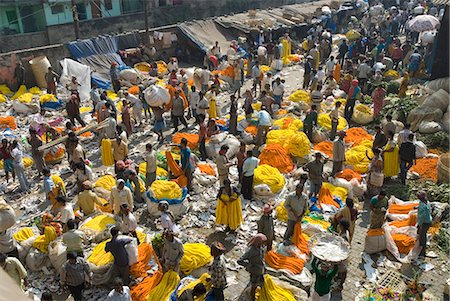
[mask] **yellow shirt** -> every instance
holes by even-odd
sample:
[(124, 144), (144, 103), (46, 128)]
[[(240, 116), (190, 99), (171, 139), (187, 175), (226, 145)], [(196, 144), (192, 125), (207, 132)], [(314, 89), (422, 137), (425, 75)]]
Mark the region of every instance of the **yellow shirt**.
[(96, 194), (93, 191), (89, 190), (84, 190), (78, 194), (78, 200), (76, 204), (76, 207), (80, 208), (82, 212), (83, 212), (85, 216), (92, 214), (95, 210), (95, 204), (97, 204), (101, 207), (103, 205)]
[(27, 272), (20, 261), (14, 257), (7, 257), (6, 260), (4, 270), (23, 290), (22, 282), (22, 278), (23, 279), (27, 276)]
[(128, 148), (124, 141), (121, 141), (121, 143), (119, 145), (115, 139), (112, 143), (113, 155), (114, 160), (117, 161), (124, 160), (128, 155)]

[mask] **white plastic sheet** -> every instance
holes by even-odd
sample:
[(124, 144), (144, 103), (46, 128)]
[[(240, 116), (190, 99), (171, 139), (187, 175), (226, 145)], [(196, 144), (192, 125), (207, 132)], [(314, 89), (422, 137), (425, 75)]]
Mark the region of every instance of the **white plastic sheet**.
[(75, 76), (80, 85), (79, 89), (78, 89), (81, 101), (90, 100), (91, 80), (91, 68), (78, 62), (68, 58), (64, 58), (60, 63), (63, 70), (61, 76), (61, 81), (63, 85), (67, 84), (71, 80), (72, 76)]

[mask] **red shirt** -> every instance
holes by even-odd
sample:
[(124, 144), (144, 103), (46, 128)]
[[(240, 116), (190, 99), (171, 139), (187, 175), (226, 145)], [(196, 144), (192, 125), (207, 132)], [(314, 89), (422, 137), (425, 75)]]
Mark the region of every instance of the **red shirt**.
[(0, 155), (2, 159), (12, 159), (11, 153), (9, 149), (5, 148), (3, 147), (4, 146), (0, 147)]

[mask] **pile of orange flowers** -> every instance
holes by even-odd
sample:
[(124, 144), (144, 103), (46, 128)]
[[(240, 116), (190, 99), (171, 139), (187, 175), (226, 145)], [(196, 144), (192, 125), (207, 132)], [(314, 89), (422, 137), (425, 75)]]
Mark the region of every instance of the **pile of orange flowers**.
[(345, 139), (344, 139), (346, 143), (352, 143), (354, 147), (355, 146), (361, 143), (362, 141), (367, 140), (371, 141), (373, 140), (373, 136), (369, 134), (362, 128), (356, 127), (352, 127), (347, 130)]
[(325, 154), (326, 155), (331, 159), (332, 158), (332, 154), (333, 144), (331, 141), (325, 141), (315, 144), (313, 149), (316, 151), (319, 151)]
[(437, 180), (437, 167), (439, 158), (437, 157), (430, 157), (428, 158), (421, 158), (416, 160), (416, 164), (410, 169), (411, 172), (415, 172), (419, 174), (421, 178), (426, 179), (430, 179), (434, 181), (435, 183)]

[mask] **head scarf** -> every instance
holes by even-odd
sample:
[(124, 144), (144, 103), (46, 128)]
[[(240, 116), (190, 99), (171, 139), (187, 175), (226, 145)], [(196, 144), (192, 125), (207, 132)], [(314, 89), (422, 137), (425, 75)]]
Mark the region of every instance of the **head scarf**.
[(262, 233), (258, 233), (248, 242), (248, 246), (260, 247), (267, 241), (267, 237), (263, 234)]
[(352, 82), (352, 86), (356, 86), (354, 87), (358, 86), (359, 83), (357, 79), (353, 79), (355, 80), (352, 80), (351, 84)]

